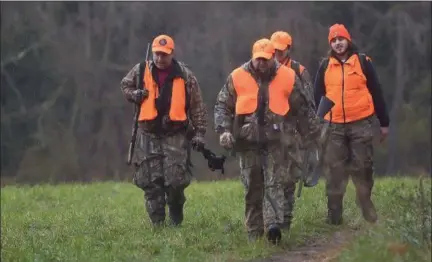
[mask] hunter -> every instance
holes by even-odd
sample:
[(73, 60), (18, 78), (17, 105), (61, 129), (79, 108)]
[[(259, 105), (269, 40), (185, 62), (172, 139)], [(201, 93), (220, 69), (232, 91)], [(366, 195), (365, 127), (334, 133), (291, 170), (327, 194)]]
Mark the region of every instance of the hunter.
[[(170, 222), (173, 225), (180, 225), (183, 220), (183, 209), (186, 199), (184, 191), (191, 181), (191, 176), (187, 172), (187, 148), (190, 144), (194, 149), (202, 148), (205, 144), (204, 140), (207, 124), (207, 113), (205, 105), (202, 99), (201, 91), (196, 77), (184, 64), (174, 58), (175, 45), (173, 39), (166, 35), (159, 35), (152, 41), (152, 61), (146, 61), (135, 65), (121, 81), (121, 89), (125, 97), (129, 102), (137, 104), (141, 108), (138, 120), (138, 134), (132, 162), (135, 167), (133, 183), (144, 191), (145, 207), (153, 226), (165, 225), (165, 207), (168, 206)], [(136, 79), (139, 72), (138, 82)]]
[[(278, 62), (294, 70), (302, 85), (306, 92), (310, 97), (312, 102), (314, 103), (313, 94), (313, 87), (310, 75), (308, 71), (303, 65), (291, 58), (291, 53), (293, 42), (291, 35), (289, 33), (282, 31), (277, 31), (272, 34), (270, 39), (275, 47), (275, 57)], [(301, 170), (291, 161), (285, 161), (286, 171), (286, 176), (288, 176), (287, 183), (284, 187), (284, 222), (281, 227), (289, 230), (292, 222), (295, 199), (294, 195), (295, 193), (297, 180), (301, 177)], [(287, 118), (284, 129), (288, 139), (287, 143), (288, 145), (286, 149), (302, 161), (306, 161), (302, 158), (304, 155), (304, 148), (301, 143), (301, 136), (299, 135), (296, 127), (297, 123), (295, 115)]]
[(325, 162), (326, 162), (326, 189), (328, 213), (327, 222), (331, 224), (338, 225), (342, 223), (343, 207), (343, 200), (350, 174), (356, 189), (357, 202), (366, 221), (373, 223), (377, 221), (377, 215), (375, 207), (371, 199), (371, 195), (374, 182), (373, 175), (373, 141), (374, 135), (378, 129), (378, 119), (380, 124), (381, 142), (385, 139), (388, 133), (389, 118), (380, 83), (370, 58), (364, 54), (358, 52), (347, 29), (341, 24), (335, 24), (329, 28), (328, 41), (330, 48), (328, 55), (321, 63), (316, 76), (314, 87), (314, 94), (316, 103), (324, 94), (335, 103), (334, 108), (324, 118), (330, 122), (331, 129)]
[(299, 118), (300, 133), (308, 138), (305, 139), (318, 139), (321, 124), (315, 113), (309, 97), (306, 93), (294, 71), (282, 65), (274, 59), (275, 50), (270, 40), (264, 38), (255, 42), (252, 48), (252, 59), (232, 71), (217, 97), (214, 113), (215, 129), (219, 136), (220, 145), (227, 150), (232, 150), (239, 154), (239, 163), (241, 174), (241, 179), (245, 189), (245, 222), (250, 242), (266, 234), (268, 241), (274, 244), (280, 243), (282, 235), (281, 230), (283, 219), (284, 196), (282, 187), (284, 178), (281, 166), (284, 157), (282, 144), (283, 140), (282, 129), (284, 120), (289, 110), (305, 117)]

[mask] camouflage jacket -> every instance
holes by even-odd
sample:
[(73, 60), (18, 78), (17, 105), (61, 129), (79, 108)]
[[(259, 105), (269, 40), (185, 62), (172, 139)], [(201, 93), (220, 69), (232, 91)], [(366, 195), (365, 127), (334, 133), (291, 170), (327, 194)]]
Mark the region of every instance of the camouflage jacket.
[(284, 64), (284, 65), (288, 66), (290, 63), (291, 60), (291, 68), (293, 68), (292, 65), (293, 62), (298, 63), (300, 68), (303, 67), (303, 71), (302, 72), (298, 72), (300, 73), (300, 77), (299, 77), (303, 86), (306, 90), (306, 93), (309, 97), (312, 102), (314, 107), (316, 107), (315, 102), (313, 95), (313, 88), (312, 79), (307, 69), (297, 61), (293, 59), (289, 58), (289, 60), (288, 58)]
[[(185, 85), (188, 102), (188, 112), (187, 112), (189, 120), (197, 135), (204, 136), (206, 132), (207, 122), (207, 110), (203, 100), (200, 87), (196, 77), (189, 68), (187, 68), (185, 64), (176, 60), (173, 60), (173, 74), (180, 75), (185, 81)], [(132, 93), (137, 87), (136, 79), (139, 69), (139, 64), (136, 64), (121, 81), (120, 87), (124, 96), (129, 102), (133, 102), (132, 97)], [(167, 116), (163, 116), (162, 133), (171, 132), (169, 133), (174, 133), (179, 129), (185, 128), (183, 126), (177, 126), (172, 122), (169, 121)], [(154, 129), (155, 124), (154, 121), (147, 121), (145, 122), (140, 122), (139, 127), (144, 131), (149, 133), (162, 132)], [(155, 68), (154, 61), (150, 61), (150, 69), (152, 73)], [(168, 77), (166, 81), (170, 81)]]
[[(304, 137), (309, 139), (316, 138), (320, 128), (320, 122), (314, 111), (313, 103), (302, 86), (299, 78), (296, 75), (294, 87), (289, 97), (290, 111), (282, 118), (272, 113), (268, 108), (267, 102), (265, 113), (265, 122), (264, 131), (267, 141), (273, 141), (277, 142), (284, 138), (280, 133), (283, 133), (284, 123), (293, 118), (297, 119), (299, 133)], [(235, 114), (236, 95), (231, 75), (230, 73), (225, 84), (219, 92), (214, 110), (214, 126), (217, 133), (228, 131), (232, 133), (237, 141), (245, 141), (248, 143), (256, 143), (258, 136), (258, 121), (257, 112), (243, 117)], [(257, 81), (259, 88), (268, 88), (268, 85), (274, 77), (281, 64), (276, 62), (274, 67), (271, 71), (271, 76), (268, 81), (261, 81), (254, 71), (250, 60), (241, 66), (250, 73)]]

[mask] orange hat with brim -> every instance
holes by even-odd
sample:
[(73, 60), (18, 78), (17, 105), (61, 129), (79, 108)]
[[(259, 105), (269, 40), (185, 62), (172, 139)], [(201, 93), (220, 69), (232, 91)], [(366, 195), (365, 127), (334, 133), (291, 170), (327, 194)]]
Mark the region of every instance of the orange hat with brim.
[(273, 33), (270, 39), (273, 44), (275, 49), (281, 50), (285, 50), (287, 47), (292, 45), (292, 37), (286, 32), (282, 31), (278, 31), (274, 33)]
[(166, 35), (159, 35), (153, 40), (152, 47), (152, 52), (162, 52), (167, 54), (171, 54), (175, 47), (173, 39), (170, 36)]
[(347, 40), (351, 42), (351, 37), (348, 31), (344, 25), (342, 24), (333, 24), (329, 29), (329, 33), (328, 38), (329, 44), (334, 38), (339, 37), (343, 37), (347, 39)]
[(269, 39), (264, 38), (255, 42), (252, 49), (252, 57), (253, 59), (260, 58), (268, 59), (272, 58), (273, 54), (275, 53), (275, 49), (273, 45)]

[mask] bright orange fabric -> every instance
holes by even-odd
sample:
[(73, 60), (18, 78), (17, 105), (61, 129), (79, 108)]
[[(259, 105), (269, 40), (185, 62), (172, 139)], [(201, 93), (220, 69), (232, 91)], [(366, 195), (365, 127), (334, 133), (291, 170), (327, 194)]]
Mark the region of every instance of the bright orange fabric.
[[(233, 71), (232, 76), (233, 83), (237, 98), (235, 111), (237, 115), (248, 114), (254, 113), (257, 109), (258, 103), (258, 92), (259, 88), (258, 85), (250, 73), (243, 68), (239, 67)], [(291, 69), (282, 65), (278, 70), (276, 75), (269, 85), (269, 110), (278, 115), (285, 115), (289, 110), (289, 106), (288, 99), (294, 86), (295, 78), (295, 72)]]
[(275, 48), (279, 50), (285, 50), (287, 47), (292, 45), (292, 37), (286, 32), (282, 31), (278, 31), (274, 33), (273, 33), (270, 39), (272, 42)]
[[(144, 73), (143, 79), (144, 83), (144, 87), (149, 91), (149, 95), (142, 103), (139, 117), (139, 121), (150, 120), (154, 120), (157, 116), (157, 110), (155, 105), (155, 101), (159, 94), (159, 89), (156, 82), (154, 80), (147, 64)], [(180, 77), (176, 77), (173, 81), (171, 101), (171, 104), (169, 112), (169, 116), (172, 121), (182, 121), (186, 120), (186, 98), (185, 81)]]
[[(325, 84), (326, 96), (336, 103), (331, 111), (332, 113), (332, 122), (339, 123), (348, 123), (368, 117), (374, 113), (373, 101), (366, 84), (366, 77), (362, 71), (360, 61), (357, 55), (352, 55), (342, 66), (335, 58), (331, 57), (325, 74)], [(325, 117), (328, 121), (330, 118), (330, 112)]]
[(273, 45), (269, 39), (264, 38), (255, 42), (252, 48), (252, 58), (254, 59), (259, 58), (263, 58), (268, 59), (272, 58), (272, 57), (275, 52), (274, 46)]
[(152, 47), (152, 52), (163, 52), (167, 54), (171, 54), (174, 49), (175, 46), (174, 41), (170, 36), (166, 35), (159, 35), (153, 40)]
[(338, 37), (343, 37), (350, 41), (351, 43), (351, 37), (348, 31), (344, 25), (342, 24), (335, 24), (329, 28), (329, 33), (328, 38), (329, 44), (333, 38)]

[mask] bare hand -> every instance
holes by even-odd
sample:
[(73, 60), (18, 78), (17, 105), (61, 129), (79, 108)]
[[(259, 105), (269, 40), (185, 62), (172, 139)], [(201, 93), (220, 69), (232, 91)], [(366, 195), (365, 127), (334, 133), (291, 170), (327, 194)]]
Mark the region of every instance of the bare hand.
[(141, 104), (144, 99), (148, 97), (148, 91), (146, 90), (135, 90), (132, 92), (132, 96), (135, 103), (140, 104)]
[(233, 135), (229, 132), (224, 132), (224, 133), (220, 135), (220, 144), (223, 148), (228, 149), (233, 149), (234, 139)]
[(380, 127), (381, 134), (380, 141), (381, 142), (383, 142), (385, 140), (388, 135), (388, 127)]

